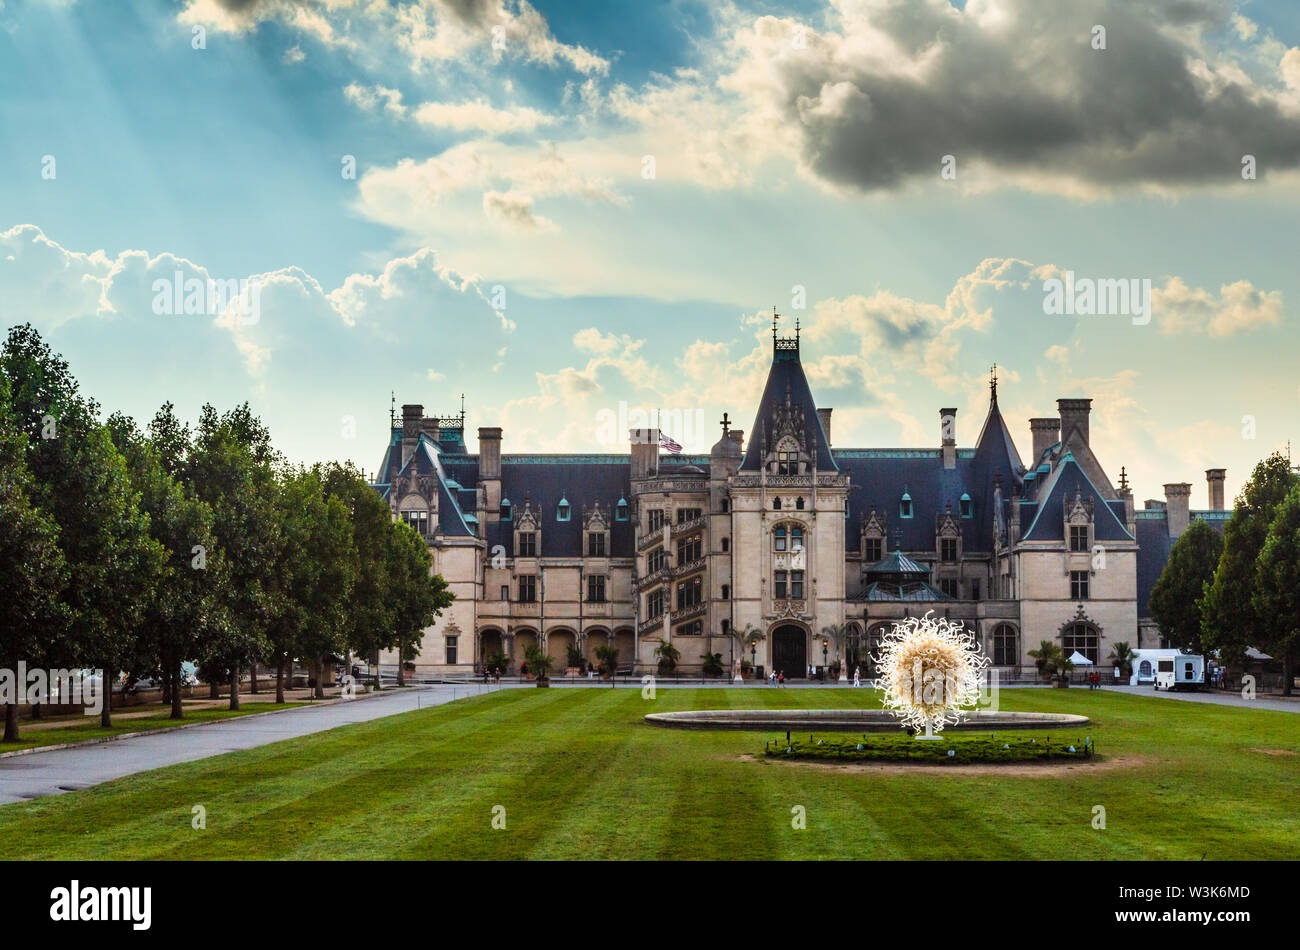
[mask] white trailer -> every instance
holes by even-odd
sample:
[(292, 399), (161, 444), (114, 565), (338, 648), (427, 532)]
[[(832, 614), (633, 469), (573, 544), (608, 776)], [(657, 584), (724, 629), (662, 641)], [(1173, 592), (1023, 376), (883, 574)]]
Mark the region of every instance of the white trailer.
[(1173, 690), (1182, 689), (1199, 690), (1205, 686), (1205, 661), (1203, 656), (1180, 653), (1172, 657), (1158, 658), (1154, 683), (1154, 690)]

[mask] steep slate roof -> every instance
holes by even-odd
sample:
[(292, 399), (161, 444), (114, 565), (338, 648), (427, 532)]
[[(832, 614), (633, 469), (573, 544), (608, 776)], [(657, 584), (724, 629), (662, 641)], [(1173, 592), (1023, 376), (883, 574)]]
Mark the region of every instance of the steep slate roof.
[(788, 393), (791, 406), (802, 410), (805, 436), (812, 445), (818, 471), (833, 471), (837, 467), (829, 447), (829, 443), (816, 412), (816, 404), (799, 358), (798, 343), (796, 339), (774, 341), (774, 357), (750, 434), (750, 441), (740, 468), (744, 471), (759, 471), (762, 466), (765, 439), (770, 437), (774, 410), (785, 406)]
[(1022, 537), (1023, 541), (1065, 541), (1064, 517), (1066, 506), (1072, 503), (1076, 493), (1084, 500), (1092, 499), (1093, 508), (1094, 538), (1100, 541), (1134, 541), (1124, 524), (1124, 507), (1122, 499), (1115, 501), (1114, 505), (1103, 498), (1071, 453), (1067, 452), (1058, 464), (1046, 499), (1037, 505), (1032, 521)]
[[(1139, 546), (1137, 561), (1137, 612), (1139, 617), (1149, 617), (1149, 599), (1151, 591), (1167, 564), (1173, 543), (1168, 530), (1167, 511), (1162, 508), (1135, 511), (1137, 541)], [(1220, 532), (1231, 514), (1232, 510), (1195, 510), (1190, 512), (1190, 520), (1202, 520)]]

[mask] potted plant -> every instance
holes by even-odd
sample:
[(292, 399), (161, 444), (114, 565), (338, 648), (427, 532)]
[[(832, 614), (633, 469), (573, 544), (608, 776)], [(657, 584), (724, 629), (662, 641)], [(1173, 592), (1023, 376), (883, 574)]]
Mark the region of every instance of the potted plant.
[(584, 670), (585, 660), (581, 651), (575, 643), (567, 646), (566, 650), (567, 654), (567, 660), (566, 675), (576, 676), (580, 676)]
[(549, 673), (554, 660), (536, 645), (529, 645), (526, 650), (527, 668), (530, 674), (535, 677), (537, 686), (541, 688), (549, 687)]
[(617, 670), (617, 661), (619, 654), (619, 649), (608, 643), (596, 648), (594, 652), (599, 664), (599, 671), (602, 678), (613, 679)]
[(670, 643), (662, 638), (659, 638), (659, 645), (653, 652), (655, 656), (659, 657), (657, 669), (660, 676), (669, 676), (675, 669), (681, 653)]
[(702, 670), (704, 675), (711, 678), (720, 677), (723, 672), (722, 653), (706, 653), (703, 658)]
[(1131, 677), (1135, 654), (1131, 647), (1125, 642), (1121, 641), (1113, 644), (1110, 659), (1114, 666), (1120, 668), (1121, 682), (1127, 682)]

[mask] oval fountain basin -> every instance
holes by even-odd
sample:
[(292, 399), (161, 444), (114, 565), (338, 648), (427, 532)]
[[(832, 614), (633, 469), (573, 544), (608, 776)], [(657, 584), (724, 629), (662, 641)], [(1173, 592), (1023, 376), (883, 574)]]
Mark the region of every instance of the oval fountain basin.
[[(851, 710), (765, 709), (753, 710), (719, 709), (653, 713), (645, 716), (646, 722), (661, 727), (702, 730), (797, 731), (896, 732), (902, 731), (899, 720), (886, 710)], [(1091, 721), (1085, 716), (1065, 714), (973, 710), (960, 723), (945, 725), (944, 730), (969, 731), (1047, 729), (1087, 725)]]

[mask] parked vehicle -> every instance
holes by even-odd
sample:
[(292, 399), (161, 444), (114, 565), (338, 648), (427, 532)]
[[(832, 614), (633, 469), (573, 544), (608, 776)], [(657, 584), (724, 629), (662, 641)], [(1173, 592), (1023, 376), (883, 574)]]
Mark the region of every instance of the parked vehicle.
[(1158, 659), (1155, 680), (1153, 686), (1156, 690), (1173, 690), (1182, 689), (1199, 690), (1205, 687), (1205, 658), (1200, 655), (1180, 654), (1176, 656)]

